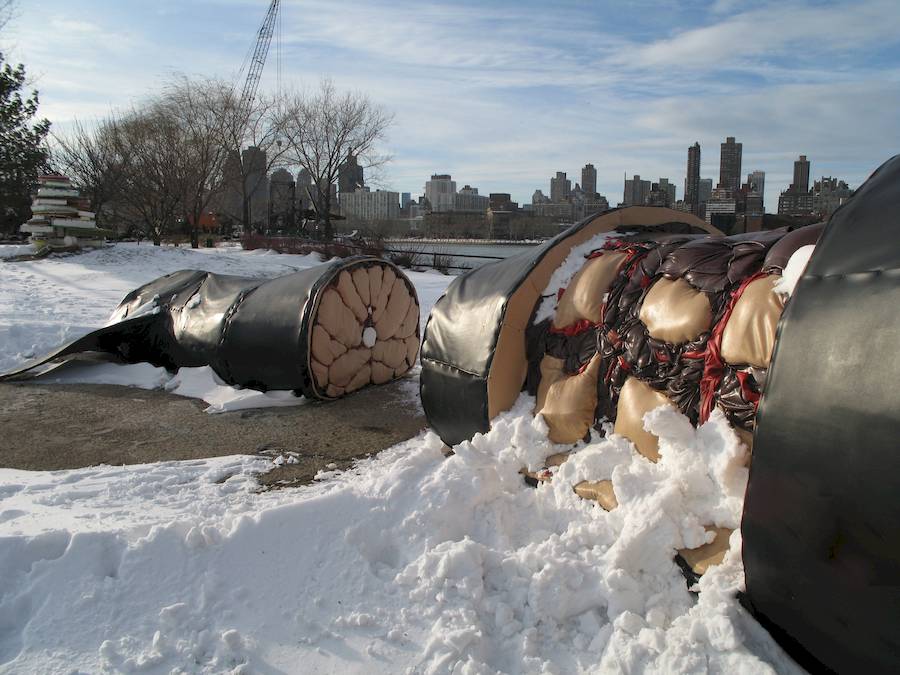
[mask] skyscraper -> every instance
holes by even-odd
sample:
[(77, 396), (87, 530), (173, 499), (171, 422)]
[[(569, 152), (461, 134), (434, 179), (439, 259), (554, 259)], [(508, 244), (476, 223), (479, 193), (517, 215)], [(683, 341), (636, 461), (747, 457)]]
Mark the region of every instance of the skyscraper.
[(588, 201), (593, 202), (597, 189), (597, 172), (593, 164), (588, 163), (582, 168), (581, 175), (581, 186), (585, 194)]
[(805, 155), (800, 155), (798, 160), (794, 161), (793, 177), (793, 181), (790, 187), (791, 191), (800, 194), (807, 194), (809, 190), (810, 163)]
[(699, 142), (695, 142), (694, 145), (688, 148), (687, 168), (687, 176), (685, 184), (685, 192), (684, 201), (688, 204), (691, 214), (700, 215), (700, 175), (701, 151)]
[(723, 189), (728, 189), (736, 192), (740, 189), (741, 183), (741, 175), (742, 143), (735, 143), (735, 137), (727, 137), (725, 142), (721, 144), (720, 165), (720, 175), (718, 188)]
[(550, 185), (550, 198), (552, 203), (562, 203), (566, 201), (571, 191), (571, 181), (566, 176), (566, 172), (557, 172), (555, 178), (551, 178)]

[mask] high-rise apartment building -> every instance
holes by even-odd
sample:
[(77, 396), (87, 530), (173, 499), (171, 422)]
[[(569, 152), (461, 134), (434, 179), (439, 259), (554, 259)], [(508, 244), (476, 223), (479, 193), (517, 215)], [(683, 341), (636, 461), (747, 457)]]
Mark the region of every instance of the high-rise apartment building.
[(699, 181), (699, 201), (701, 205), (709, 201), (712, 195), (713, 185), (713, 178), (704, 178)]
[(465, 184), (456, 195), (454, 207), (454, 211), (475, 212), (483, 213), (490, 207), (490, 197), (478, 194), (478, 189)]
[(280, 168), (271, 174), (269, 182), (269, 214), (268, 219), (270, 228), (281, 229), (292, 229), (296, 222), (295, 210), (296, 206), (295, 197), (295, 183), (292, 174), (284, 168)]
[(351, 193), (342, 193), (340, 206), (342, 215), (349, 219), (364, 221), (391, 220), (399, 218), (399, 192), (378, 190), (372, 193), (368, 188), (360, 188)]
[(687, 168), (687, 175), (685, 183), (684, 201), (688, 205), (690, 212), (696, 215), (700, 215), (700, 175), (701, 151), (699, 142), (695, 142), (694, 145), (688, 148)]
[(571, 192), (571, 180), (567, 179), (565, 172), (557, 172), (555, 178), (551, 178), (550, 183), (550, 198), (552, 203), (562, 203), (566, 201)]
[(793, 181), (789, 189), (793, 192), (800, 194), (805, 194), (809, 192), (810, 163), (805, 155), (800, 155), (798, 160), (794, 161), (793, 176)]
[(636, 206), (645, 205), (648, 201), (651, 188), (651, 182), (642, 180), (639, 175), (634, 175), (632, 179), (625, 179), (623, 202), (625, 206)]
[(589, 202), (593, 202), (597, 191), (597, 171), (593, 164), (589, 163), (581, 169), (581, 187), (586, 196), (585, 199)]
[(449, 174), (433, 174), (430, 179), (425, 185), (425, 197), (429, 203), (433, 212), (444, 212), (451, 211), (455, 208), (456, 188), (456, 183)]
[(765, 172), (760, 170), (755, 170), (747, 175), (747, 205), (746, 209), (748, 213), (764, 213), (765, 176)]
[(720, 165), (720, 175), (718, 189), (728, 189), (736, 192), (740, 189), (741, 179), (742, 143), (735, 142), (735, 137), (727, 137), (725, 142), (721, 144)]

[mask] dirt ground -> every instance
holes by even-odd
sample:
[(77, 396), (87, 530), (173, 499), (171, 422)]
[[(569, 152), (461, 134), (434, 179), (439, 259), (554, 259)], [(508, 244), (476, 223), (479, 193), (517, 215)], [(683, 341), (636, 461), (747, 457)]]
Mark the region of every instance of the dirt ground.
[(211, 415), (204, 412), (205, 402), (161, 392), (112, 385), (0, 383), (0, 467), (34, 470), (70, 469), (100, 464), (115, 465), (193, 459), (236, 454), (260, 454), (273, 457), (293, 452), (298, 463), (281, 465), (259, 479), (264, 486), (296, 485), (311, 481), (315, 473), (331, 464), (343, 469), (356, 460), (417, 435), (427, 424), (412, 391), (414, 384), (409, 380), (402, 380), (366, 389), (334, 402), (311, 402), (295, 407), (237, 411)]

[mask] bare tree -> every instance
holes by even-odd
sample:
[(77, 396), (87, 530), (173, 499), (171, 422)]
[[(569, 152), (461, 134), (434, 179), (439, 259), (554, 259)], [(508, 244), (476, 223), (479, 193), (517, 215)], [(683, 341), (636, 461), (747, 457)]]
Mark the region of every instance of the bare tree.
[(232, 92), (228, 99), (227, 107), (231, 112), (224, 142), (227, 154), (223, 171), (223, 182), (218, 201), (218, 210), (226, 216), (241, 224), (245, 232), (266, 227), (267, 209), (261, 208), (269, 197), (265, 192), (265, 181), (273, 169), (286, 165), (288, 147), (283, 141), (284, 120), (280, 109), (273, 98), (262, 95), (256, 97), (247, 111), (240, 112), (236, 93)]
[(115, 139), (119, 153), (128, 154), (129, 159), (122, 176), (120, 205), (117, 201), (117, 212), (130, 221), (133, 227), (143, 232), (159, 246), (163, 235), (172, 229), (183, 213), (186, 178), (190, 174), (189, 161), (182, 151), (182, 131), (177, 122), (156, 104), (145, 108), (133, 110), (119, 122)]
[(0, 30), (1, 32), (14, 15), (15, 11), (15, 0), (0, 0)]
[(295, 94), (285, 100), (283, 110), (285, 128), (284, 139), (289, 148), (292, 162), (309, 171), (313, 186), (313, 199), (325, 240), (333, 239), (331, 186), (336, 182), (342, 164), (348, 155), (353, 155), (362, 166), (370, 168), (384, 164), (389, 157), (377, 155), (377, 143), (382, 140), (393, 121), (393, 115), (374, 103), (364, 94), (357, 92), (339, 93), (329, 79), (321, 82), (317, 91), (311, 95)]
[(157, 113), (166, 117), (178, 130), (177, 139), (180, 158), (184, 215), (189, 225), (192, 247), (198, 248), (201, 219), (223, 187), (225, 167), (229, 149), (230, 131), (235, 125), (235, 111), (232, 101), (231, 88), (225, 83), (215, 80), (192, 80), (180, 75), (169, 83), (156, 105)]
[(55, 145), (52, 151), (52, 161), (64, 174), (72, 178), (90, 200), (98, 224), (111, 229), (114, 223), (107, 213), (114, 202), (122, 196), (124, 176), (130, 160), (131, 148), (118, 140), (120, 120), (113, 115), (89, 128), (78, 120), (67, 134), (53, 134)]

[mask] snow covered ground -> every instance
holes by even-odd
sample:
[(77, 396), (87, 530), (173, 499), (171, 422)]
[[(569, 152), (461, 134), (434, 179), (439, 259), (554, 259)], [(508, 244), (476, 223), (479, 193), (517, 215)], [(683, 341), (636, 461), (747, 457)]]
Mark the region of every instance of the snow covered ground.
[[(660, 436), (661, 461), (655, 465), (636, 453), (629, 442), (614, 435), (579, 444), (551, 483), (528, 489), (517, 471), (563, 449), (548, 442), (543, 420), (531, 418), (532, 400), (526, 397), (495, 421), (491, 432), (455, 447), (455, 455), (444, 458), (441, 441), (429, 431), (342, 472), (326, 472), (315, 485), (258, 494), (252, 475), (267, 468), (269, 460), (241, 457), (39, 473), (0, 469), (0, 673), (146, 672), (321, 673), (790, 673), (799, 671), (733, 598), (743, 581), (738, 530), (727, 561), (702, 577), (698, 593), (690, 593), (673, 559), (675, 550), (704, 542), (704, 524), (737, 527), (747, 478), (743, 447), (719, 415), (696, 431), (678, 412), (659, 410), (647, 416), (648, 427)], [(313, 263), (304, 257), (123, 246), (65, 259), (0, 265), (0, 369), (103, 323), (126, 291), (161, 274), (185, 267), (272, 277)], [(621, 506), (609, 513), (575, 496), (571, 486), (584, 480), (611, 479)], [(424, 316), (447, 283), (447, 277), (413, 273)]]

